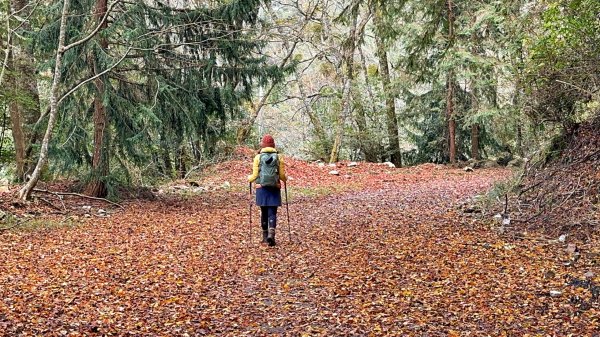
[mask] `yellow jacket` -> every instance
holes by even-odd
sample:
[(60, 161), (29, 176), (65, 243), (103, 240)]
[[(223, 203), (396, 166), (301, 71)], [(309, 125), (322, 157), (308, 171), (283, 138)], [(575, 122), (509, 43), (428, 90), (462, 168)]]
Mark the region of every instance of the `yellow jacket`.
[[(254, 157), (253, 164), (253, 170), (252, 174), (248, 176), (248, 181), (251, 183), (255, 181), (259, 176), (260, 154), (259, 154)], [(278, 171), (280, 180), (286, 182), (287, 178), (285, 171), (283, 156), (279, 154), (278, 156), (279, 164)], [(260, 153), (277, 153), (277, 149), (270, 147), (266, 147), (261, 149)]]

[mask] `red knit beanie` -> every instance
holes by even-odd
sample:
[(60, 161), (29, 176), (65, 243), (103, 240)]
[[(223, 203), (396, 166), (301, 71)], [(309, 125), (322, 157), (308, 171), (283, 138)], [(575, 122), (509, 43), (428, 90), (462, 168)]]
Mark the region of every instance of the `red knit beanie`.
[(275, 143), (274, 139), (271, 135), (267, 134), (263, 136), (261, 143), (261, 147), (270, 147), (275, 148)]

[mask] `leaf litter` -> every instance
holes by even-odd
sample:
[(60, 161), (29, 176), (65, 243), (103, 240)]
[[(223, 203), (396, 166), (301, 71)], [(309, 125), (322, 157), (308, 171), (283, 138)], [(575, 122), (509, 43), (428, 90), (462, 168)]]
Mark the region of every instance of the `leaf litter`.
[(200, 336), (205, 335), (254, 336), (271, 335), (302, 336), (530, 336), (561, 335), (591, 336), (598, 331), (597, 279), (578, 280), (593, 267), (593, 257), (566, 267), (562, 262), (568, 257), (561, 245), (535, 241), (512, 241), (490, 229), (487, 223), (456, 210), (455, 203), (490, 189), (493, 183), (511, 175), (507, 170), (489, 169), (470, 172), (433, 165), (399, 169), (368, 163), (349, 167), (344, 162), (337, 165), (340, 176), (329, 176), (330, 168), (289, 158), (290, 195), (303, 188), (332, 187), (328, 194), (293, 198), (290, 204), (291, 227), (285, 220), (285, 209), (279, 209), (278, 246), (269, 248), (259, 244), (258, 210), (253, 206), (254, 228), (248, 226), (249, 195), (243, 192), (251, 153), (242, 153), (239, 158), (219, 165), (212, 174), (201, 179), (203, 184), (227, 180), (239, 189), (212, 191), (193, 196), (163, 195), (157, 200), (129, 201), (125, 210), (109, 217), (85, 219), (84, 225), (27, 231), (9, 231), (0, 235), (0, 334), (8, 336)]

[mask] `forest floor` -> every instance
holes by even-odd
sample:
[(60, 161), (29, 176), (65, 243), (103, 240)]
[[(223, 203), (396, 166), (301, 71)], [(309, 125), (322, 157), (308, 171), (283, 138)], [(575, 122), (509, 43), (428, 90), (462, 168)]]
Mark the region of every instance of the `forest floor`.
[(505, 169), (487, 169), (470, 172), (433, 165), (394, 169), (381, 165), (359, 163), (359, 167), (337, 166), (339, 177), (328, 174), (333, 168), (291, 160), (287, 162), (290, 179), (289, 224), (284, 207), (280, 209), (277, 247), (261, 246), (257, 207), (252, 207), (253, 225), (249, 227), (249, 197), (245, 181), (251, 154), (245, 153), (237, 160), (217, 165), (195, 183), (200, 190), (174, 185), (160, 192), (157, 200), (124, 202), (125, 210), (110, 208), (107, 216), (97, 216), (96, 208), (108, 206), (93, 202), (89, 215), (44, 216), (63, 225), (8, 230), (0, 233), (0, 335), (89, 336), (197, 336), (201, 335), (254, 336), (278, 335), (304, 336), (600, 336), (599, 274), (600, 254), (583, 244), (548, 240), (535, 235), (507, 236), (491, 229), (493, 214), (479, 215), (464, 212), (457, 204), (487, 191), (495, 182), (511, 176)]

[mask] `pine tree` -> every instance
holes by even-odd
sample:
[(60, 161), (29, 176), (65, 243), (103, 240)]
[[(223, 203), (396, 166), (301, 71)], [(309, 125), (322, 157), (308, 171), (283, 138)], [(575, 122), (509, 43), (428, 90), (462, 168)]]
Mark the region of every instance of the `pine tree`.
[(12, 98), (9, 107), (15, 151), (16, 171), (15, 175), (16, 181), (22, 182), (27, 175), (31, 174), (33, 167), (33, 159), (34, 147), (39, 137), (38, 131), (33, 128), (40, 116), (40, 103), (33, 54), (27, 38), (31, 27), (28, 17), (34, 5), (27, 0), (10, 0), (10, 14), (13, 18), (14, 25), (16, 28), (14, 33), (10, 32), (11, 38), (8, 47), (8, 80)]
[[(504, 4), (492, 1), (467, 2), (460, 0), (441, 1), (434, 0), (408, 4), (400, 14), (407, 24), (398, 29), (403, 50), (400, 63), (413, 79), (403, 86), (408, 109), (412, 111), (404, 117), (409, 137), (418, 147), (409, 157), (418, 160), (439, 160), (452, 162), (469, 158), (479, 158), (486, 147), (498, 148), (497, 135), (488, 135), (489, 130), (500, 122), (506, 124), (511, 107), (507, 105), (501, 109), (497, 99), (500, 88), (500, 80), (511, 78), (505, 50), (508, 39), (506, 35), (507, 18)], [(442, 114), (438, 117), (431, 114), (427, 109), (434, 109)], [(431, 100), (445, 104), (431, 104)], [(433, 135), (431, 129), (440, 131)], [(424, 121), (434, 124), (427, 126)], [(445, 140), (439, 138), (440, 133)]]
[[(162, 166), (162, 171), (170, 171), (174, 162), (181, 172), (190, 158), (188, 154), (214, 156), (217, 140), (228, 132), (226, 120), (241, 117), (239, 106), (251, 97), (253, 87), (281, 78), (282, 73), (279, 67), (267, 65), (264, 57), (258, 53), (262, 44), (253, 37), (252, 26), (257, 24), (260, 1), (234, 1), (219, 5), (194, 8), (177, 8), (162, 2), (120, 4), (109, 9), (105, 0), (74, 2), (69, 21), (69, 42), (87, 35), (108, 8), (111, 21), (100, 26), (95, 37), (66, 53), (63, 77), (67, 80), (62, 90), (66, 91), (92, 75), (102, 75), (83, 85), (62, 101), (57, 132), (52, 154), (61, 160), (66, 170), (88, 165), (91, 169), (87, 192), (94, 195), (106, 195), (110, 176), (109, 158), (114, 158), (126, 175), (129, 164), (141, 165), (150, 161)], [(56, 48), (51, 42), (57, 28), (50, 23), (43, 27), (38, 35), (38, 50), (41, 55), (48, 55)], [(158, 149), (162, 156), (154, 155)]]

